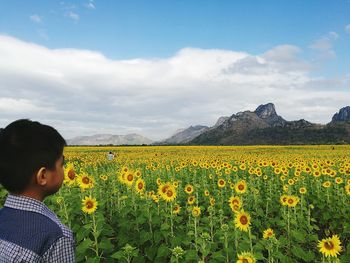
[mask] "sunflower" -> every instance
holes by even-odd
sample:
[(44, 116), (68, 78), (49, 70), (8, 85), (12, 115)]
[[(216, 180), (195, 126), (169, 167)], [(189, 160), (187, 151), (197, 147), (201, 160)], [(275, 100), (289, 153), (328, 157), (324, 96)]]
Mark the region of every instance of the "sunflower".
[(188, 204), (191, 205), (195, 202), (195, 197), (193, 196), (189, 196), (187, 200)]
[(64, 183), (65, 183), (69, 186), (71, 186), (75, 184), (77, 176), (76, 172), (75, 172), (73, 164), (69, 163), (65, 169), (64, 174)]
[(341, 243), (341, 242), (338, 236), (336, 235), (334, 235), (330, 238), (322, 239), (322, 240), (318, 242), (318, 246), (319, 250), (324, 256), (329, 257), (337, 257), (341, 250), (342, 250)]
[(162, 179), (158, 178), (157, 177), (156, 182), (158, 186), (161, 185), (161, 180)]
[(129, 171), (128, 167), (124, 166), (125, 167), (122, 167), (121, 171), (122, 169), (122, 173), (127, 173)]
[(294, 185), (295, 181), (292, 179), (288, 179), (288, 184), (290, 185)]
[(288, 196), (286, 195), (282, 195), (280, 198), (280, 202), (283, 206), (287, 206), (287, 204)]
[(154, 195), (151, 196), (152, 200), (156, 203), (160, 202), (159, 201), (159, 196), (154, 194)]
[(98, 203), (95, 198), (90, 197), (92, 196), (88, 196), (83, 199), (82, 200), (82, 211), (85, 213), (90, 214), (94, 212), (97, 208)]
[(246, 165), (245, 164), (241, 164), (239, 167), (240, 170), (246, 170)]
[(350, 184), (348, 184), (344, 187), (345, 189), (346, 194), (350, 196)]
[(218, 187), (221, 188), (225, 187), (226, 183), (224, 179), (219, 179), (217, 183)]
[(201, 211), (200, 207), (196, 206), (194, 206), (192, 210), (192, 215), (195, 217), (199, 217), (201, 213)]
[(169, 186), (164, 194), (161, 195), (163, 199), (167, 202), (172, 202), (176, 197), (177, 196), (175, 188), (172, 184), (169, 184)]
[(228, 202), (230, 207), (233, 212), (237, 212), (241, 207), (242, 206), (242, 202), (240, 198), (241, 197), (236, 196), (232, 196), (232, 198), (231, 196)]
[(168, 183), (161, 183), (158, 187), (158, 195), (160, 195), (161, 196), (166, 194), (167, 190), (171, 185), (171, 184), (167, 182)]
[(124, 174), (123, 179), (124, 177), (124, 183), (130, 187), (131, 187), (134, 181), (135, 177), (134, 173), (130, 170), (128, 172)]
[(209, 196), (210, 194), (208, 190), (206, 189), (204, 192), (205, 197), (206, 196)]
[(287, 199), (287, 206), (290, 207), (295, 207), (299, 202), (300, 201), (298, 197), (294, 196), (288, 196)]
[(243, 231), (247, 232), (251, 223), (250, 220), (250, 215), (246, 212), (242, 211), (237, 213), (235, 219), (234, 218), (235, 227)]
[(321, 172), (319, 170), (315, 170), (313, 173), (313, 176), (316, 177), (317, 177), (321, 176)]
[(281, 169), (277, 167), (274, 168), (274, 172), (277, 176), (278, 175), (281, 173)]
[(214, 197), (211, 197), (210, 200), (210, 205), (213, 206), (214, 206), (216, 201)]
[(143, 192), (145, 188), (145, 183), (143, 179), (139, 178), (136, 180), (135, 186), (135, 190), (139, 193)]
[(335, 180), (336, 184), (340, 184), (343, 183), (343, 179), (340, 177), (336, 177)]
[(242, 180), (238, 182), (235, 186), (235, 191), (239, 194), (244, 194), (247, 190), (247, 185), (245, 180)]
[(141, 172), (138, 170), (136, 171), (134, 172), (136, 173), (134, 173), (136, 177), (140, 177), (141, 176)]
[(88, 189), (93, 187), (94, 186), (94, 182), (93, 178), (88, 175), (85, 173), (84, 173), (79, 176), (78, 176), (77, 180), (80, 187), (80, 188), (84, 189)]
[(321, 185), (325, 188), (329, 188), (331, 186), (331, 182), (330, 181), (326, 181)]
[(181, 206), (179, 204), (175, 204), (174, 208), (173, 206), (173, 212), (172, 210), (173, 214), (177, 214), (176, 215), (180, 213), (181, 209)]
[(185, 192), (188, 194), (192, 194), (194, 190), (194, 188), (191, 184), (187, 184), (185, 187)]
[(264, 230), (263, 234), (263, 238), (266, 239), (272, 238), (274, 236), (274, 232), (271, 228), (267, 228), (269, 229)]
[(103, 181), (107, 181), (108, 177), (107, 175), (100, 175), (100, 179)]
[(248, 252), (244, 252), (242, 253), (241, 253), (237, 255), (238, 259), (236, 262), (237, 263), (255, 263), (256, 261), (256, 260), (253, 254)]
[(302, 187), (299, 189), (299, 193), (302, 194), (306, 194), (307, 190), (305, 187)]

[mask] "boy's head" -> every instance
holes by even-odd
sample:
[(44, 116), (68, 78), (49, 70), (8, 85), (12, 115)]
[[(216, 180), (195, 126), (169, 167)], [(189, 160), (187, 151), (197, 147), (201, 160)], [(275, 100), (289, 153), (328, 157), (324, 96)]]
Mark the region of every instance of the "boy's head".
[[(13, 122), (0, 131), (0, 182), (9, 192), (19, 194), (23, 193), (28, 187), (39, 184), (46, 188), (46, 183), (52, 184), (57, 181), (52, 175), (56, 170), (58, 161), (63, 158), (63, 150), (66, 143), (64, 139), (55, 129), (50, 126), (29, 120), (25, 119), (21, 119)], [(47, 193), (58, 191), (51, 188), (46, 189)]]

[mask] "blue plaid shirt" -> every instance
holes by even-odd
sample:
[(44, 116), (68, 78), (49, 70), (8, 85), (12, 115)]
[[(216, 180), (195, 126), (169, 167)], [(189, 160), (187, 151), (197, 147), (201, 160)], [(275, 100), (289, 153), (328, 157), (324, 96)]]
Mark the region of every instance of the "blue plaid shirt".
[(9, 195), (6, 200), (4, 206), (0, 211), (0, 263), (13, 263), (17, 262), (26, 263), (40, 262), (61, 263), (68, 263), (75, 262), (75, 248), (73, 235), (71, 230), (64, 226), (57, 217), (46, 205), (39, 201), (34, 199), (22, 196)]

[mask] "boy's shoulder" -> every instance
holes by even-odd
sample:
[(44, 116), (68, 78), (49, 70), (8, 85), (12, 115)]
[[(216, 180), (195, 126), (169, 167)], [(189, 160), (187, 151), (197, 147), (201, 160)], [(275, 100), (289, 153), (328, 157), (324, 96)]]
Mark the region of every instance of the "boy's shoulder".
[(5, 242), (11, 246), (17, 246), (33, 252), (37, 255), (42, 256), (58, 240), (63, 237), (73, 240), (73, 235), (71, 231), (61, 223), (55, 214), (42, 203), (31, 199), (20, 197), (8, 196), (4, 206), (0, 211), (0, 241)]
[(41, 256), (61, 237), (65, 236), (61, 227), (55, 222), (44, 215), (34, 212), (5, 207), (0, 210), (0, 219), (1, 223), (0, 228), (0, 239), (31, 251)]

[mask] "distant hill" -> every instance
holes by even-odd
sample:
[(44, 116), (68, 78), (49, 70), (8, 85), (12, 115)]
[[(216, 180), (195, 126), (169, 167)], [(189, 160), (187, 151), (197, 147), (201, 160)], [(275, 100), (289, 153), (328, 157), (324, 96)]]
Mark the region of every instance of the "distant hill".
[(97, 135), (87, 136), (81, 136), (70, 139), (67, 140), (67, 144), (70, 145), (140, 145), (145, 144), (147, 145), (152, 143), (153, 141), (147, 138), (137, 134), (120, 135), (102, 134), (95, 134)]
[(274, 104), (270, 103), (264, 105), (260, 105), (254, 112), (249, 111), (241, 112), (234, 114), (216, 127), (211, 128), (201, 134), (188, 143), (198, 145), (230, 145), (281, 144), (341, 144), (350, 143), (350, 107), (343, 108), (333, 116), (332, 120), (329, 124), (323, 125), (311, 123), (303, 119), (296, 121), (286, 121), (276, 113)]
[(154, 143), (154, 145), (160, 145), (179, 144), (183, 144), (187, 143), (192, 140), (199, 135), (209, 129), (209, 127), (200, 125), (195, 125), (197, 126), (190, 126), (189, 128), (180, 130), (175, 133), (174, 135), (169, 138), (159, 142)]

